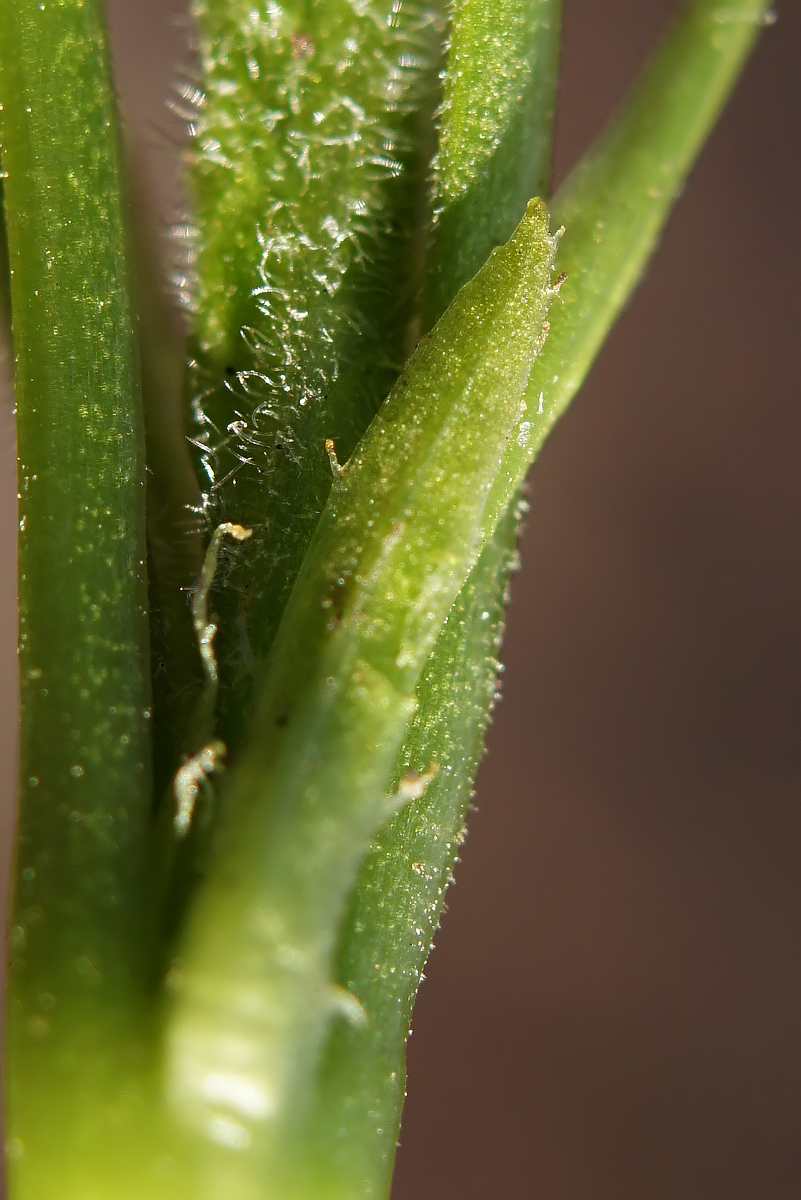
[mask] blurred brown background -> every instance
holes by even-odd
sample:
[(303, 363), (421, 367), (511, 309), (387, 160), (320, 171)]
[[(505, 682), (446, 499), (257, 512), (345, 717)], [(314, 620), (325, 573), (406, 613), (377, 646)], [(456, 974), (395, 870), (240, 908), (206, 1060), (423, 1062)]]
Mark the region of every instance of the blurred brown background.
[[(801, 6), (784, 0), (670, 224), (659, 257), (576, 404), (553, 435), (532, 475), (522, 571), (516, 582), (505, 651), (506, 679), (462, 865), (418, 1007), (409, 1057), (409, 1092), (393, 1200), (797, 1200), (801, 1195), (801, 462), (801, 391), (798, 380), (801, 259)], [(556, 163), (558, 183), (618, 100), (676, 3), (661, 0), (568, 0)], [(168, 87), (185, 52), (177, 0), (109, 0), (119, 79), (149, 202), (165, 223), (176, 216), (174, 144), (180, 128), (162, 111)], [(2, 761), (13, 764), (15, 671), (13, 620), (13, 452), (9, 406), (0, 411), (4, 718), (0, 725)], [(14, 783), (8, 766), (2, 781), (11, 812)]]

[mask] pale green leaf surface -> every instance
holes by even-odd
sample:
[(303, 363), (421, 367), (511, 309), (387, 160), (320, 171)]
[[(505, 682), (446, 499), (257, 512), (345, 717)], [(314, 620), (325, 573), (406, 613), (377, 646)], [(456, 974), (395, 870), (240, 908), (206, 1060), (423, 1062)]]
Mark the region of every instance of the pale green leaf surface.
[(422, 774), (434, 760), (441, 767), (421, 798), (407, 806), (379, 831), (374, 848), (360, 871), (357, 891), (342, 932), (338, 960), (339, 981), (365, 1008), (366, 1024), (337, 1023), (322, 1063), (315, 1108), (314, 1146), (319, 1194), (341, 1197), (388, 1194), (405, 1090), (405, 1049), (412, 1009), (458, 855), (475, 778), (498, 685), (498, 661), (509, 581), (516, 562), (518, 513), (513, 509), (488, 543), (451, 610), (417, 688), (417, 706), (393, 775), (395, 781), (409, 771)]

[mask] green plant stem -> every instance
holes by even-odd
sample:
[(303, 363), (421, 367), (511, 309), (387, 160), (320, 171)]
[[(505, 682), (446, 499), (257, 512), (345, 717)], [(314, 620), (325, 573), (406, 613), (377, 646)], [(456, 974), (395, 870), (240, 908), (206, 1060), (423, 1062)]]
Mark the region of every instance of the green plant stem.
[(414, 1002), (464, 837), (465, 823), (491, 711), (496, 698), (504, 608), (515, 563), (519, 513), (513, 508), (484, 550), (454, 604), (417, 687), (417, 705), (393, 774), (392, 785), (409, 772), (422, 774), (433, 760), (441, 767), (420, 799), (408, 805), (380, 830), (358, 876), (358, 883), (342, 932), (337, 958), (337, 982), (361, 1004), (368, 1018), (363, 1024), (336, 1023), (323, 1058), (314, 1113), (315, 1196), (388, 1196), (405, 1092), (405, 1053)]
[(20, 554), (21, 790), (9, 991), (10, 1169), (15, 1196), (52, 1196), (59, 1160), (100, 1149), (128, 1102), (120, 1089), (121, 1064), (137, 1041), (135, 1016), (148, 973), (148, 832), (150, 817), (149, 661), (146, 598), (143, 446), (116, 115), (100, 2), (17, 0), (5, 8), (0, 53), (0, 95), (18, 410)]
[[(190, 177), (197, 215), (196, 326), (191, 344), (188, 383), (193, 417), (195, 460), (202, 486), (201, 515), (212, 538), (216, 527), (233, 521), (252, 532), (246, 543), (223, 542), (208, 593), (219, 684), (215, 687), (216, 729), (198, 729), (203, 699), (185, 688), (162, 705), (163, 715), (180, 733), (175, 749), (185, 754), (202, 752), (197, 738), (222, 739), (229, 762), (235, 758), (252, 713), (254, 681), (261, 675), (280, 617), (332, 485), (326, 438), (347, 458), (388, 392), (404, 361), (421, 264), (425, 171), (431, 154), (435, 82), (442, 22), (440, 6), (413, 0), (397, 10), (392, 0), (361, 7), (339, 0), (316, 6), (293, 0), (254, 25), (251, 4), (204, 0), (196, 5), (205, 100), (197, 114)], [(205, 840), (199, 822), (182, 845), (176, 847), (168, 811), (158, 837), (183, 896), (189, 895)]]
[(636, 288), (689, 173), (735, 85), (771, 9), (770, 0), (693, 0), (668, 32), (619, 115), (552, 199), (553, 220), (566, 228), (556, 264), (568, 276), (552, 314), (552, 332), (529, 380), (526, 414), (510, 447), (486, 510), (487, 535), (501, 517), (547, 436), (579, 389), (608, 334)]
[[(52, 8), (21, 0), (11, 13), (0, 49), (0, 76), (20, 411), (23, 628), (23, 779), (33, 779), (23, 808), (11, 1005), (11, 1181), (23, 1200), (84, 1199), (101, 1182), (108, 1196), (175, 1195), (250, 1200), (264, 1193), (276, 1146), (288, 1196), (346, 1198), (387, 1188), (402, 1087), (402, 1038), (463, 825), (463, 811), (491, 703), (503, 587), (512, 551), (515, 495), (527, 463), (582, 381), (592, 357), (634, 286), (687, 171), (748, 51), (767, 6), (757, 2), (696, 3), (674, 29), (620, 120), (556, 199), (569, 233), (559, 263), (570, 274), (549, 343), (533, 369), (524, 418), (487, 410), (483, 387), (435, 432), (425, 422), (434, 377), (422, 372), (404, 410), (403, 383), (336, 484), (274, 650), (252, 735), (221, 796), (228, 809), (183, 957), (171, 976), (178, 998), (168, 1026), (172, 1113), (152, 1094), (155, 1133), (131, 1115), (143, 1098), (130, 1064), (148, 1057), (136, 1009), (147, 972), (148, 903), (147, 643), (143, 607), (140, 435), (121, 212), (118, 153), (98, 9), (76, 0)], [(435, 344), (443, 360), (489, 336), (488, 352), (504, 355), (499, 329), (459, 332), (457, 321)], [(335, 964), (337, 928), (362, 855), (375, 835), (379, 843), (364, 869)], [(414, 800), (385, 828), (387, 779)], [(351, 1154), (332, 1145), (334, 1112), (352, 1124)], [(463, 703), (451, 706), (447, 670), (465, 664)], [(488, 447), (509, 442), (502, 478), (484, 494), (497, 470)], [(375, 1139), (364, 1118), (372, 1092), (381, 1110)], [(325, 1043), (337, 1009), (353, 1022)], [(327, 1095), (331, 1102), (321, 1129), (314, 1124)], [(371, 911), (372, 928), (360, 925), (359, 905)], [(449, 766), (456, 784), (437, 794)], [(247, 362), (234, 370), (240, 386), (252, 367)], [(301, 28), (292, 53), (309, 49)]]

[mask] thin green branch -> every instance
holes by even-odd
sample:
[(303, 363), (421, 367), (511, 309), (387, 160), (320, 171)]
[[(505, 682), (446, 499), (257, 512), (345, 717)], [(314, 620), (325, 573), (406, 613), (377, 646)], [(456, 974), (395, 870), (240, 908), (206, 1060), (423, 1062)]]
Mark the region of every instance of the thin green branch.
[(771, 0), (694, 0), (672, 27), (620, 113), (592, 151), (582, 160), (552, 201), (554, 221), (566, 226), (557, 265), (568, 276), (553, 312), (551, 336), (531, 375), (527, 396), (527, 412), (507, 453), (506, 462), (486, 511), (485, 531), (489, 533), (503, 513), (549, 432), (578, 391), (609, 332), (637, 286), (693, 164), (717, 120), (771, 11)]

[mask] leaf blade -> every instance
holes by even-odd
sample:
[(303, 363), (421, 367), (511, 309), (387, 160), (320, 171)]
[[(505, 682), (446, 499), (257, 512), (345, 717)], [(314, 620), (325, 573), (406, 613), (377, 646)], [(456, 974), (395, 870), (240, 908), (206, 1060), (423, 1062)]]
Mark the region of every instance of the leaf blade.
[(21, 811), (18, 835), (9, 1001), (10, 1131), (29, 1151), (23, 1158), (11, 1156), (11, 1177), (20, 1189), (48, 1184), (81, 1143), (102, 1154), (112, 1107), (120, 1098), (120, 1062), (140, 1037), (138, 1017), (150, 970), (148, 883), (151, 800), (149, 655), (145, 556), (143, 437), (129, 271), (120, 145), (101, 4), (46, 5), (21, 0), (7, 8), (0, 54), (3, 158), (16, 368), (20, 501), (19, 577), (21, 696)]

